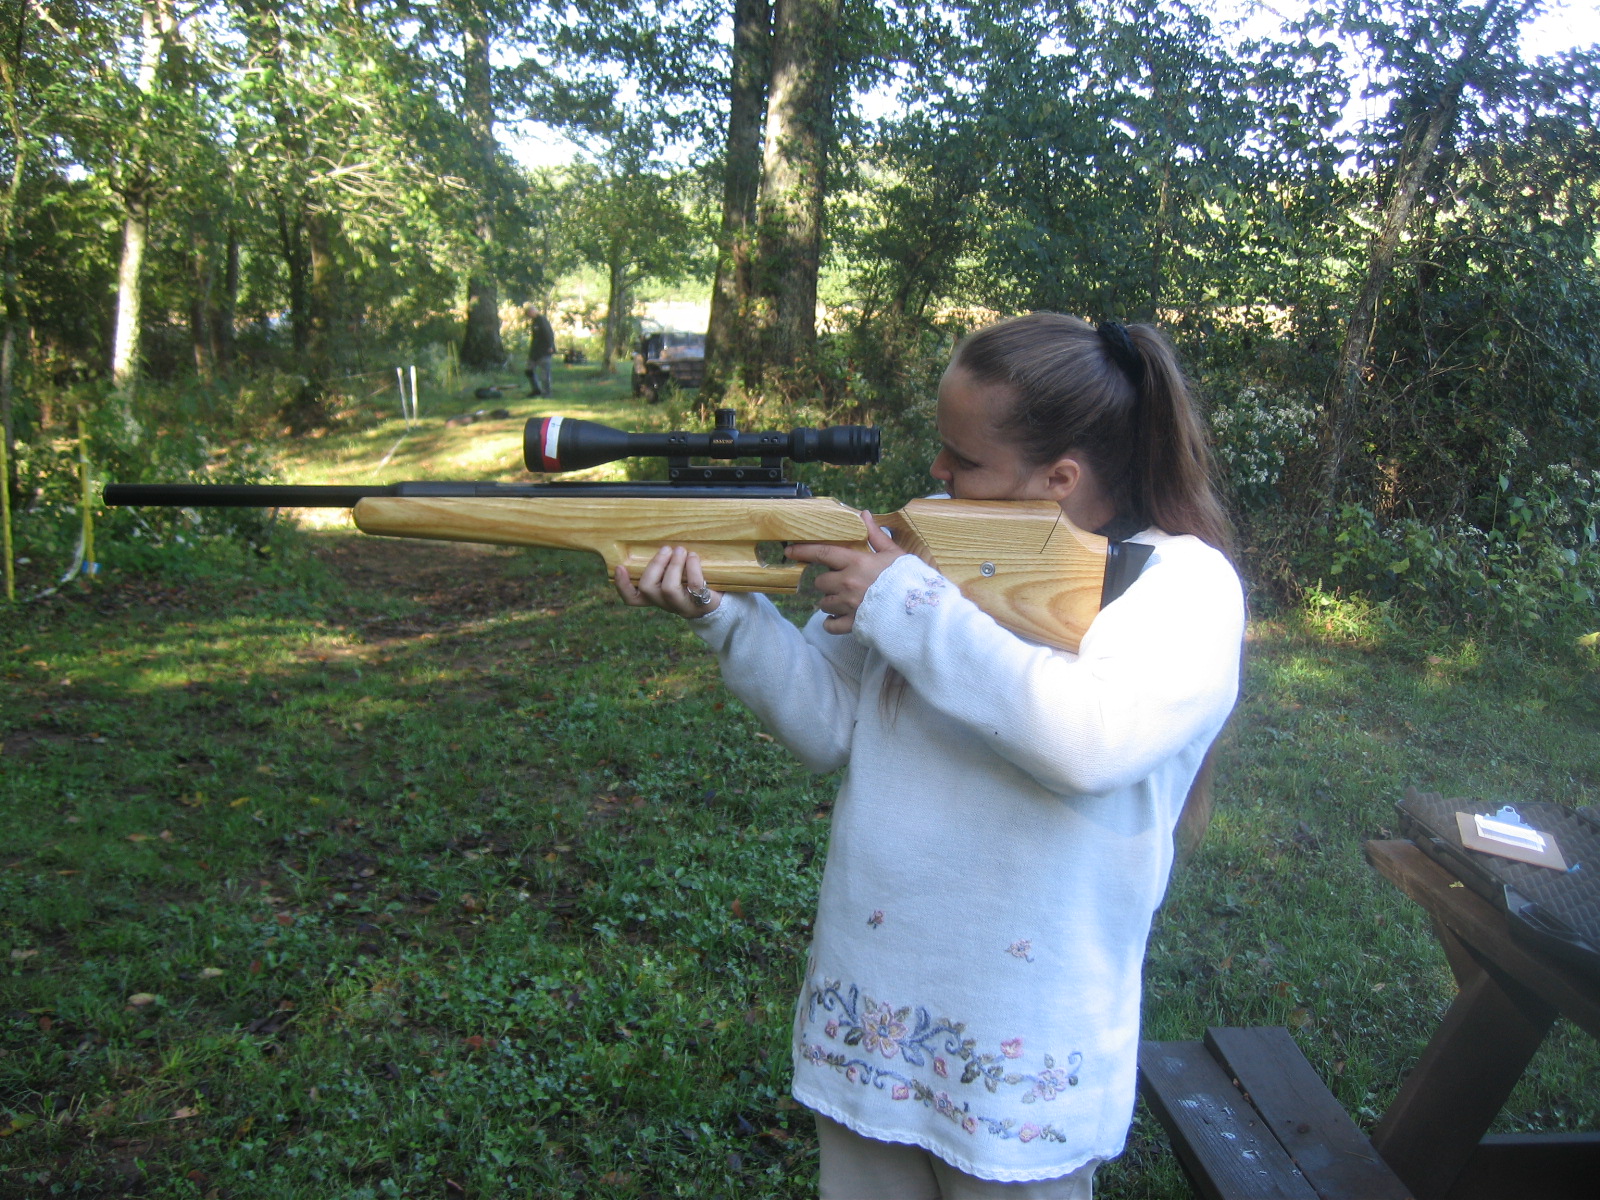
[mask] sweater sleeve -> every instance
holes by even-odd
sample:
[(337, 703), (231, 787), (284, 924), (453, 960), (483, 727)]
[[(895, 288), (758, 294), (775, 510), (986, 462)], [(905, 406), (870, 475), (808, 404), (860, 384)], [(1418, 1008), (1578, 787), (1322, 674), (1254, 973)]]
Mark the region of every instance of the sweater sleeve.
[(1217, 732), (1236, 699), (1244, 621), (1242, 590), (1237, 576), (1222, 554), (1191, 537), (1161, 539), (1146, 569), (1124, 595), (1099, 613), (1074, 656), (1029, 642), (1004, 629), (931, 568), (911, 556), (898, 560), (872, 585), (856, 615), (855, 635), (882, 653), (926, 702), (981, 736), (999, 754), (1051, 790), (1066, 794), (1105, 794), (1134, 784), (1199, 737)]
[(827, 772), (845, 765), (849, 757), (866, 648), (853, 637), (828, 634), (821, 626), (825, 616), (818, 612), (802, 630), (782, 615), (764, 595), (728, 593), (715, 611), (691, 622), (690, 627), (717, 653), (724, 682), (756, 715), (764, 727), (814, 772)]

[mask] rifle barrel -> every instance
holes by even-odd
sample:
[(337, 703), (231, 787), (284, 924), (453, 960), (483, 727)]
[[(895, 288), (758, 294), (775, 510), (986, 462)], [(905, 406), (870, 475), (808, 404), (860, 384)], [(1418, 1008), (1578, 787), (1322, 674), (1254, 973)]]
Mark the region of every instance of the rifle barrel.
[(699, 486), (651, 482), (620, 483), (589, 481), (560, 481), (537, 484), (429, 481), (374, 485), (145, 484), (106, 484), (103, 502), (109, 506), (290, 508), (295, 507), (352, 507), (360, 500), (373, 497), (423, 498), (520, 498), (562, 496), (618, 496), (671, 498), (784, 499), (809, 497), (808, 487), (793, 481), (775, 485)]
[(394, 486), (323, 485), (185, 484), (113, 484), (104, 488), (104, 502), (110, 506), (194, 507), (353, 507), (361, 498), (395, 495)]

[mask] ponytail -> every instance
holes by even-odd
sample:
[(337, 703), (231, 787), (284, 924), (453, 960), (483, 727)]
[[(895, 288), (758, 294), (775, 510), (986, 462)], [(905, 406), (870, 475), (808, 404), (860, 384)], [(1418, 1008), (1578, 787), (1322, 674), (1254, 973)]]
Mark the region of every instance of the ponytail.
[(1116, 507), (1116, 532), (1123, 535), (1153, 525), (1172, 535), (1191, 534), (1225, 553), (1231, 553), (1232, 528), (1214, 489), (1210, 446), (1173, 348), (1164, 335), (1152, 325), (1105, 323), (1098, 328), (1076, 318), (1053, 313), (1035, 313), (998, 322), (970, 335), (957, 346), (953, 358), (977, 383), (1005, 388), (1012, 395), (1012, 409), (997, 420), (997, 428), (1014, 443), (1030, 465), (1044, 465), (1072, 452), (1084, 457)]

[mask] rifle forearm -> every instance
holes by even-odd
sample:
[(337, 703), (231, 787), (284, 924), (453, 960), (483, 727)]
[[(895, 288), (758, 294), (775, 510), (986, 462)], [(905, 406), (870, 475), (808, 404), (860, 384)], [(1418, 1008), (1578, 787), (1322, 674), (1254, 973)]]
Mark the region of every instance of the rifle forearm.
[(622, 497), (539, 497), (523, 500), (493, 499), (377, 498), (363, 499), (354, 509), (355, 524), (364, 532), (379, 535), (586, 550), (600, 555), (609, 573), (624, 565), (636, 579), (660, 545), (683, 545), (699, 554), (708, 585), (724, 591), (794, 592), (804, 570), (798, 565), (762, 565), (756, 549), (761, 542), (826, 542), (865, 545), (864, 529), (856, 512), (832, 499), (750, 500), (742, 498), (642, 500)]

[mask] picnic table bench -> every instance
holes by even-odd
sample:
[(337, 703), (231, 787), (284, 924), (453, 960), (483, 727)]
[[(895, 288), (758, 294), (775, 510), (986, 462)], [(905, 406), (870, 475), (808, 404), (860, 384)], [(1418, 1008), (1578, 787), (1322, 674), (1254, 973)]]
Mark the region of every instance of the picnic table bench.
[(1167, 1132), (1174, 1151), (1196, 1192), (1207, 1200), (1410, 1200), (1412, 1195), (1351, 1120), (1283, 1027), (1217, 1028), (1208, 1028), (1203, 1041), (1143, 1041), (1139, 1056), (1139, 1080), (1142, 1097)]
[(1488, 1129), (1558, 1015), (1600, 1038), (1600, 991), (1593, 979), (1514, 939), (1500, 913), (1407, 841), (1371, 841), (1364, 849), (1379, 873), (1428, 911), (1460, 990), (1414, 1070), (1368, 1139), (1353, 1123), (1282, 1027), (1210, 1028), (1202, 1041), (1144, 1041), (1139, 1056), (1140, 1094), (1164, 1128), (1196, 1192), (1208, 1200), (1582, 1200), (1600, 1194), (1600, 1133), (1490, 1135)]

